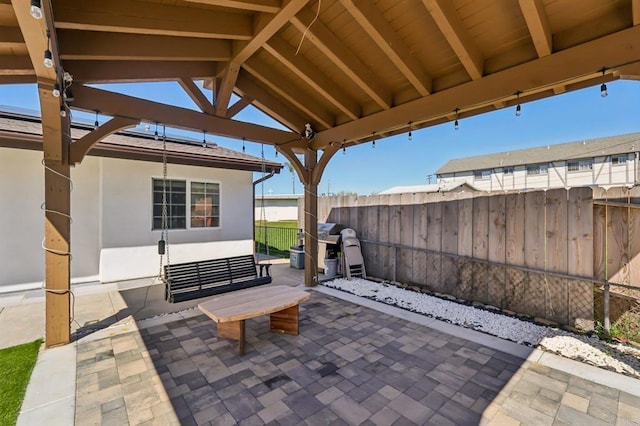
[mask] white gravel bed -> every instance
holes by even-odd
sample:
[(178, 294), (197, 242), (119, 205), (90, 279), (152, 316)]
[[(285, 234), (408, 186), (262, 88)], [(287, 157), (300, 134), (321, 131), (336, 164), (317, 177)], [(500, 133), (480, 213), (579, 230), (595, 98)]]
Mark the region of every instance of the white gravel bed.
[(457, 303), (387, 284), (360, 279), (336, 279), (322, 283), (326, 286), (345, 291), (352, 294), (399, 307), (454, 324), (482, 332), (518, 343), (537, 348), (592, 365), (640, 378), (640, 350), (623, 344), (616, 344), (600, 340), (597, 336), (581, 335), (554, 328), (525, 321), (506, 315)]

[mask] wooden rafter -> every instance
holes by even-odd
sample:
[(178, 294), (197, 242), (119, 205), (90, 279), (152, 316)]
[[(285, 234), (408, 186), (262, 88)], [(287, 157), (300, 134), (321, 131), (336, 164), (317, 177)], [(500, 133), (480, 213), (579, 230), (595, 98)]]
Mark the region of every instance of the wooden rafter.
[(249, 106), (254, 99), (246, 95), (241, 97), (241, 98), (228, 108), (226, 118), (232, 118), (240, 112), (245, 108)]
[(314, 18), (310, 12), (303, 10), (297, 16), (293, 18), (291, 22), (302, 34), (306, 31), (305, 41), (313, 43), (335, 66), (352, 80), (354, 84), (371, 98), (377, 105), (383, 109), (388, 109), (391, 107), (393, 100), (392, 92), (381, 83), (373, 74), (370, 68), (361, 62), (353, 52), (349, 51), (337, 37), (319, 21), (310, 26)]
[(208, 114), (215, 115), (215, 107), (190, 78), (182, 77), (178, 79), (178, 82), (183, 89), (191, 98), (201, 110), (203, 112)]
[[(608, 64), (615, 69), (618, 64), (626, 64), (640, 61), (640, 26), (636, 26), (527, 63), (498, 72), (488, 77), (466, 83), (436, 94), (400, 105), (390, 110), (377, 113), (318, 133), (312, 143), (313, 149), (322, 149), (328, 146), (330, 142), (358, 138), (368, 135), (374, 129), (384, 130), (402, 125), (410, 121), (432, 117), (444, 116), (457, 107), (478, 105), (482, 107), (488, 99), (507, 98), (517, 91), (525, 91), (547, 86), (551, 87), (574, 78), (591, 74), (595, 77), (602, 64)], [(591, 52), (600, 52), (597, 56)]]
[(80, 163), (88, 152), (102, 139), (120, 130), (136, 126), (140, 122), (139, 120), (119, 117), (114, 117), (94, 130), (90, 132), (72, 144), (70, 148), (70, 164), (76, 164)]
[(632, 0), (632, 21), (634, 26), (639, 25), (640, 25), (640, 0)]
[(217, 70), (217, 62), (194, 61), (177, 62), (173, 61), (87, 61), (65, 60), (65, 69), (74, 76), (74, 81), (92, 83), (123, 82), (148, 81), (163, 81), (174, 80), (180, 77), (189, 77), (195, 79), (208, 77), (215, 74)]
[(31, 58), (28, 56), (0, 55), (0, 75), (35, 75), (35, 71), (32, 62)]
[(5, 26), (0, 26), (0, 43), (5, 44), (24, 44), (24, 39), (20, 30), (21, 29), (17, 27)]
[(484, 58), (474, 42), (469, 35), (452, 2), (447, 0), (424, 0), (422, 1), (447, 41), (454, 51), (472, 79), (475, 80), (483, 76), (483, 68)]
[(180, 7), (156, 3), (151, 8), (148, 2), (129, 0), (55, 0), (54, 5), (54, 10), (56, 21), (56, 28), (109, 32), (187, 37), (232, 39), (239, 40), (249, 40), (252, 36), (252, 18), (247, 15)]
[(343, 5), (378, 46), (418, 92), (422, 96), (430, 95), (432, 82), (430, 77), (426, 73), (422, 67), (412, 54), (404, 42), (381, 14), (370, 0), (340, 0)]
[(61, 59), (84, 60), (161, 60), (184, 61), (228, 61), (231, 57), (231, 42), (226, 40), (150, 35), (141, 35), (70, 30), (58, 30), (59, 43), (64, 46), (64, 51), (61, 55)]
[(157, 122), (173, 127), (189, 130), (200, 131), (204, 130), (211, 134), (233, 138), (245, 137), (247, 140), (269, 144), (285, 143), (299, 138), (297, 134), (254, 124), (241, 122), (197, 112), (186, 108), (182, 108), (84, 86), (74, 84), (72, 87), (75, 99), (72, 107), (87, 111), (99, 111), (110, 116), (127, 117), (142, 121)]
[(542, 0), (519, 0), (520, 7), (526, 22), (533, 42), (539, 57), (543, 57), (551, 54), (553, 49), (553, 43), (551, 31), (547, 16), (544, 10)]
[(288, 128), (299, 134), (308, 120), (301, 116), (297, 110), (292, 105), (286, 104), (275, 95), (257, 79), (243, 69), (238, 76), (237, 84), (237, 88), (244, 97), (248, 96), (254, 99), (253, 105)]
[(232, 8), (243, 10), (268, 13), (277, 13), (280, 9), (280, 0), (186, 0), (188, 2)]
[(290, 70), (293, 74), (297, 76), (317, 92), (329, 102), (345, 114), (352, 120), (359, 118), (360, 114), (360, 108), (358, 104), (348, 97), (344, 90), (340, 88), (321, 72), (312, 64), (301, 56), (297, 56), (294, 48), (284, 40), (274, 37), (269, 42), (264, 45), (264, 49), (276, 58)]
[(316, 100), (303, 98), (298, 95), (302, 92), (289, 84), (284, 86), (279, 76), (272, 72), (269, 68), (262, 66), (262, 62), (253, 59), (244, 65), (244, 69), (260, 81), (273, 92), (290, 104), (296, 109), (309, 117), (312, 122), (317, 126), (314, 127), (322, 126), (322, 128), (331, 128), (334, 124), (335, 118), (318, 103)]
[(217, 115), (222, 117), (226, 116), (229, 101), (241, 66), (248, 59), (259, 49), (297, 13), (305, 6), (308, 0), (289, 0), (287, 4), (282, 7), (277, 14), (273, 15), (263, 14), (259, 16), (255, 27), (254, 36), (249, 42), (237, 43), (234, 56), (224, 70), (222, 76), (221, 84), (216, 93), (216, 103)]

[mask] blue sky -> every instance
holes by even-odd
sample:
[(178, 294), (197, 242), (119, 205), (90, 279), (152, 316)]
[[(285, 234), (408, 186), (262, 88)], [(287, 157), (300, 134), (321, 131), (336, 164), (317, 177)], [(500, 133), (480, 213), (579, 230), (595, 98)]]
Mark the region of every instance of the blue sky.
[[(347, 191), (367, 195), (398, 185), (415, 185), (427, 183), (427, 178), (450, 159), (635, 132), (640, 132), (640, 81), (615, 81), (607, 84), (609, 95), (603, 99), (597, 86), (522, 105), (522, 116), (516, 117), (512, 107), (461, 120), (459, 130), (454, 130), (452, 122), (412, 132), (414, 136), (410, 142), (406, 134), (378, 140), (374, 149), (370, 143), (347, 149), (346, 154), (339, 152), (332, 159), (326, 169), (319, 187), (318, 193)], [(177, 83), (147, 83), (143, 84), (122, 84), (99, 87), (119, 92), (198, 110), (196, 106)], [(37, 112), (39, 108), (36, 85), (0, 85), (0, 105), (28, 109)], [(280, 174), (266, 181), (263, 188), (258, 188), (258, 192), (289, 195), (294, 190), (292, 176), (286, 168)], [(235, 119), (275, 127), (277, 123), (250, 107), (244, 109)], [(241, 151), (243, 142), (207, 135), (207, 140)], [(286, 159), (281, 155), (276, 158), (274, 147), (264, 145), (265, 159), (284, 163)], [(202, 134), (167, 129), (167, 133), (202, 140)], [(246, 152), (261, 157), (261, 144), (246, 142)], [(75, 112), (72, 118), (94, 121), (94, 115)], [(302, 187), (296, 176), (295, 193), (302, 193)], [(203, 91), (210, 97), (212, 92)]]

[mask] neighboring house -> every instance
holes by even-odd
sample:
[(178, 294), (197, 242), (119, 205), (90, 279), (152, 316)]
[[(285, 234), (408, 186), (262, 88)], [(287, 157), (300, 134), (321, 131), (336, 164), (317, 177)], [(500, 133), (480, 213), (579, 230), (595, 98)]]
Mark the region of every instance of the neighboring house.
[[(133, 132), (120, 132), (106, 138), (92, 149), (82, 162), (71, 170), (72, 189), (71, 196), (71, 259), (72, 282), (100, 281), (104, 282), (154, 276), (159, 273), (159, 258), (156, 245), (161, 236), (163, 180), (163, 142), (149, 135)], [(167, 138), (167, 191), (169, 224), (170, 262), (175, 263), (198, 259), (217, 258), (253, 252), (253, 172), (262, 170), (261, 159), (211, 144), (206, 148), (183, 139)], [(41, 208), (44, 198), (41, 125), (39, 118), (21, 114), (0, 112), (0, 216), (0, 257), (3, 261), (0, 276), (0, 292), (39, 287), (44, 277), (44, 212)], [(71, 133), (74, 140), (87, 133), (92, 127), (73, 124)], [(267, 170), (280, 170), (282, 165), (266, 161)]]
[(298, 220), (298, 200), (302, 198), (303, 194), (283, 194), (277, 195), (271, 194), (263, 196), (256, 194), (255, 201), (255, 221), (264, 220), (269, 221)]
[(630, 134), (519, 150), (451, 160), (436, 172), (439, 183), (449, 183), (463, 181), (471, 182), (476, 189), (488, 191), (590, 186), (598, 186), (606, 188), (613, 186), (632, 185), (638, 183), (638, 154), (640, 150), (640, 133)]
[(390, 194), (433, 193), (456, 192), (471, 192), (478, 191), (477, 188), (465, 181), (455, 181), (453, 182), (442, 182), (434, 184), (430, 184), (407, 186), (398, 186), (379, 192), (378, 195)]

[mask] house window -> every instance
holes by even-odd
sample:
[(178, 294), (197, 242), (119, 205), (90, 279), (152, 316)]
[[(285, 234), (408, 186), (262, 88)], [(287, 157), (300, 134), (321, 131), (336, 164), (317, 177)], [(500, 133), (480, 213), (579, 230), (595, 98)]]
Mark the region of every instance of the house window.
[(219, 183), (191, 182), (191, 215), (190, 222), (192, 228), (214, 227), (218, 227), (220, 223), (220, 196)]
[(513, 175), (514, 173), (514, 168), (512, 167), (507, 167), (503, 168), (503, 174), (506, 175)]
[(474, 179), (479, 180), (489, 180), (491, 177), (491, 171), (489, 170), (483, 170), (479, 171), (474, 171)]
[[(166, 187), (167, 224), (167, 229), (186, 229), (186, 181), (182, 180), (166, 180)], [(153, 219), (152, 230), (162, 229), (163, 189), (163, 179), (153, 179)]]
[(625, 164), (628, 159), (628, 156), (625, 154), (621, 155), (616, 155), (612, 156), (612, 164)]
[(583, 160), (569, 161), (567, 163), (567, 170), (570, 172), (576, 172), (589, 171), (593, 169), (593, 162), (592, 158), (587, 160)]
[(535, 164), (537, 165), (533, 165), (527, 166), (527, 175), (547, 175), (548, 173), (548, 165), (546, 164)]

